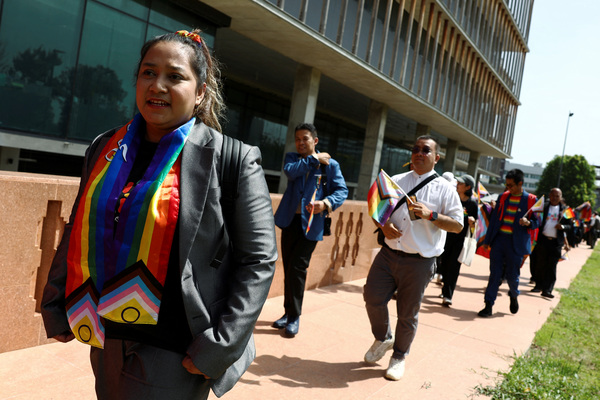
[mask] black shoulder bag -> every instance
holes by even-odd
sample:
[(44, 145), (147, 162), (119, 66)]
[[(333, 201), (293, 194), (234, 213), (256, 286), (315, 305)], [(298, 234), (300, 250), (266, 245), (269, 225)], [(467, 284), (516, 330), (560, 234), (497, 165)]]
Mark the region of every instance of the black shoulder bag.
[[(436, 172), (430, 176), (417, 185), (407, 193), (407, 196), (404, 196), (396, 205), (390, 216), (403, 204), (406, 202), (407, 197), (416, 194), (416, 192), (433, 180), (439, 176)], [(377, 228), (374, 233), (376, 232), (378, 236), (377, 237), (377, 241), (379, 245), (383, 246), (387, 246), (385, 242), (385, 236), (381, 228)]]

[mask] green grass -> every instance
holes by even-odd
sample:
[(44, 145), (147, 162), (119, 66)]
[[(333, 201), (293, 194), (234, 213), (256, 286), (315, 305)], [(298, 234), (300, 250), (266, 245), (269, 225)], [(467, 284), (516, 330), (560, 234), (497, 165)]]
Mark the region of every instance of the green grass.
[(514, 359), (514, 363), (509, 372), (499, 372), (499, 378), (495, 386), (479, 386), (474, 389), (476, 394), (488, 396), (493, 399), (528, 400), (538, 399), (543, 400), (555, 399), (592, 400), (600, 399), (600, 245), (595, 250), (568, 289), (561, 291), (561, 300), (541, 329), (537, 332), (531, 347), (525, 354)]

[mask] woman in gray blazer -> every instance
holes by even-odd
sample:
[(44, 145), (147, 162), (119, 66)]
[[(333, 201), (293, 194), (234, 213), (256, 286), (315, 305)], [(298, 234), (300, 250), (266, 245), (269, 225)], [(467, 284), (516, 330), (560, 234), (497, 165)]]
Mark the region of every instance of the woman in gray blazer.
[(50, 271), (42, 302), (42, 314), (48, 337), (67, 342), (75, 338), (91, 346), (91, 363), (96, 379), (96, 392), (99, 399), (206, 399), (211, 388), (218, 397), (231, 389), (255, 357), (252, 332), (269, 290), (274, 271), (277, 254), (271, 201), (261, 165), (260, 151), (254, 147), (242, 144), (237, 193), (231, 209), (224, 210), (221, 203), (222, 193), (229, 189), (221, 187), (220, 166), (223, 140), (219, 119), (224, 109), (218, 81), (219, 72), (199, 32), (178, 31), (152, 39), (143, 46), (136, 77), (136, 102), (139, 112), (128, 124), (108, 131), (96, 138), (87, 151), (79, 191)]

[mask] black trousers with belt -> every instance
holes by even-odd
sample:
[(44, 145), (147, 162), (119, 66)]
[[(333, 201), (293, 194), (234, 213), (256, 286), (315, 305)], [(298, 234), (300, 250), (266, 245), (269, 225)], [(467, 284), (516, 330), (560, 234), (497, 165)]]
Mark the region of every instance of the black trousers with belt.
[(536, 287), (542, 290), (542, 292), (550, 293), (553, 291), (556, 280), (557, 264), (561, 256), (562, 244), (555, 238), (550, 238), (542, 234), (538, 235), (538, 241), (534, 250), (535, 254), (535, 265)]
[(307, 272), (312, 254), (318, 242), (307, 239), (304, 235), (301, 222), (301, 214), (296, 214), (288, 227), (282, 229), (281, 240), (282, 260), (284, 268), (284, 309), (289, 318), (295, 318), (301, 315), (302, 306)]

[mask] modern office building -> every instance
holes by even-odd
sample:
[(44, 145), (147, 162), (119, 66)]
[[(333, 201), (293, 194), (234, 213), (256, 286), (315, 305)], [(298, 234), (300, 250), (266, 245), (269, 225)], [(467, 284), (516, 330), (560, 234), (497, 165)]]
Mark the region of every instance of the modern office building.
[(0, 0), (0, 169), (55, 174), (78, 175), (85, 148), (96, 135), (131, 118), (135, 114), (134, 70), (142, 43), (155, 35), (182, 29), (203, 28), (206, 41), (221, 62), (228, 113), (223, 132), (260, 147), (271, 192), (282, 191), (286, 179), (280, 179), (283, 154), (293, 148), (293, 128), (298, 122), (313, 121), (319, 130), (319, 149), (330, 152), (340, 163), (354, 199), (363, 200), (380, 167), (392, 174), (404, 171), (416, 135), (431, 134), (441, 142), (443, 161), (438, 164), (439, 172), (449, 171), (500, 176), (500, 161), (510, 156), (533, 4), (530, 0)]

